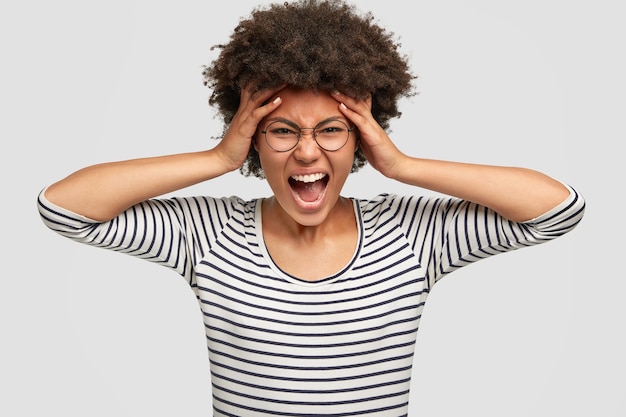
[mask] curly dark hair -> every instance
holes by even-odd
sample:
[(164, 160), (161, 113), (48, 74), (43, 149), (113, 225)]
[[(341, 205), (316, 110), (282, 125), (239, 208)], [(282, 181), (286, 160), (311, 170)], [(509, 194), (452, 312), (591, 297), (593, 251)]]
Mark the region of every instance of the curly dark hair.
[[(219, 57), (203, 70), (204, 84), (212, 90), (208, 103), (216, 107), (224, 122), (224, 133), (238, 109), (241, 89), (251, 85), (256, 91), (286, 85), (299, 88), (328, 91), (338, 91), (357, 99), (363, 99), (372, 94), (372, 115), (385, 130), (389, 127), (389, 119), (401, 116), (397, 105), (399, 98), (413, 95), (413, 81), (416, 77), (410, 72), (407, 58), (399, 53), (400, 44), (391, 33), (376, 24), (371, 13), (359, 14), (354, 7), (340, 0), (299, 0), (282, 4), (274, 3), (265, 8), (256, 7), (249, 18), (242, 18), (231, 35), (228, 44), (212, 47), (221, 49)], [(240, 171), (243, 175), (264, 178), (258, 154), (251, 145), (248, 157)], [(360, 148), (355, 154), (352, 172), (357, 172), (367, 161)]]

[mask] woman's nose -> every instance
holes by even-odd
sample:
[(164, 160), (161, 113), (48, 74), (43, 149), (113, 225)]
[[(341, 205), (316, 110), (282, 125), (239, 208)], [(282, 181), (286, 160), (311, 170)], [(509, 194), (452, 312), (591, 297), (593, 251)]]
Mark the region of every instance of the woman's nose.
[(316, 160), (321, 156), (322, 150), (317, 143), (314, 136), (313, 131), (302, 131), (300, 138), (294, 150), (294, 157), (302, 162), (309, 163)]

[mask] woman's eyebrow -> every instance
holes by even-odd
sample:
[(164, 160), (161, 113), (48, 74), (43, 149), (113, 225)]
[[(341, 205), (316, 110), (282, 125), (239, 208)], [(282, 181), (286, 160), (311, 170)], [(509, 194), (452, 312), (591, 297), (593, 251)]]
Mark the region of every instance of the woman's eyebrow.
[(288, 119), (287, 119), (280, 117), (272, 117), (274, 118), (269, 118), (268, 117), (267, 122), (271, 123), (274, 122), (281, 122), (291, 126), (295, 128), (300, 128), (298, 124)]
[[(288, 119), (280, 117), (273, 117), (266, 120), (269, 122), (276, 122), (276, 121), (284, 123), (291, 126), (295, 128), (302, 128), (298, 124)], [(349, 123), (346, 118), (338, 115), (339, 116), (331, 116), (324, 119), (316, 123), (314, 127), (326, 123), (333, 121), (341, 121), (345, 123)]]

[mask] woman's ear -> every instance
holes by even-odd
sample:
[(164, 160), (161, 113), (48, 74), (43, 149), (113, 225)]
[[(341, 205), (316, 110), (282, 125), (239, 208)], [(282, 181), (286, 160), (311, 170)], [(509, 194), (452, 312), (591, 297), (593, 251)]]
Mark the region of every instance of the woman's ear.
[(355, 128), (356, 139), (355, 142), (355, 147), (354, 152), (356, 153), (360, 148), (361, 141), (360, 137), (360, 133), (356, 127)]
[(259, 152), (257, 144), (258, 130), (256, 131), (252, 138), (252, 145), (254, 149), (257, 153)]

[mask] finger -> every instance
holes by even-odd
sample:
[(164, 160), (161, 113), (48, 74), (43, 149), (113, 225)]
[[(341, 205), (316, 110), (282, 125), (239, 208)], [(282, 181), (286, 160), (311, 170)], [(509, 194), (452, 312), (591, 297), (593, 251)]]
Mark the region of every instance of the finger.
[(334, 98), (339, 99), (344, 98), (344, 100), (339, 100), (339, 111), (353, 123), (358, 126), (360, 130), (367, 129), (367, 125), (377, 124), (371, 112), (369, 103), (363, 100), (355, 100), (346, 96), (343, 97), (337, 96)]
[(353, 123), (361, 130), (366, 129), (366, 126), (372, 124), (376, 123), (368, 107), (361, 102), (350, 99), (348, 100), (340, 101), (339, 108), (340, 112)]
[(250, 88), (246, 88), (241, 90), (239, 108), (233, 122), (238, 120), (240, 124), (247, 126), (246, 130), (250, 129), (252, 125), (256, 126), (261, 120), (261, 119), (274, 110), (280, 105), (280, 99), (277, 100), (277, 96), (272, 98), (284, 87), (280, 86), (275, 88), (256, 91)]
[(282, 85), (272, 88), (268, 88), (256, 91), (251, 91), (251, 99), (260, 106), (268, 103), (266, 102), (272, 101), (271, 98), (286, 87), (286, 85)]
[(258, 124), (264, 117), (265, 117), (279, 107), (282, 102), (280, 96), (273, 94), (264, 95), (265, 99), (259, 101), (261, 102), (256, 102), (256, 107), (253, 109), (252, 114)]
[(362, 110), (371, 111), (372, 99), (371, 93), (369, 94), (363, 99), (356, 99), (350, 96), (344, 94), (338, 91), (332, 91), (331, 96), (340, 103), (344, 103), (348, 107), (352, 109), (357, 112), (359, 112)]
[(277, 94), (286, 87), (284, 85), (273, 88), (256, 91), (253, 91), (247, 88), (245, 92), (242, 92), (240, 107), (242, 107), (244, 112), (257, 123), (264, 117), (276, 109), (280, 105), (281, 101)]

